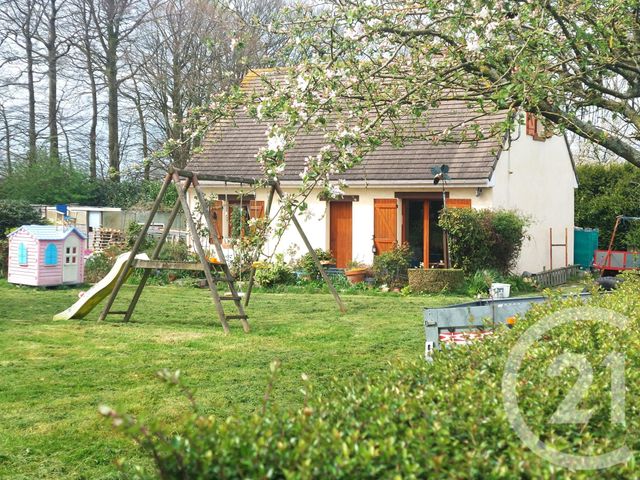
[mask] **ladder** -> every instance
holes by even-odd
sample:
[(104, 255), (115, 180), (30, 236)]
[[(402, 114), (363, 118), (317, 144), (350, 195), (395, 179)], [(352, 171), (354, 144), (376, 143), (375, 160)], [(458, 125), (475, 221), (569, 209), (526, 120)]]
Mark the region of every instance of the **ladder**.
[[(129, 321), (150, 275), (153, 270), (164, 269), (203, 270), (221, 325), (226, 334), (230, 332), (229, 320), (239, 320), (245, 332), (249, 332), (250, 328), (241, 298), (235, 286), (235, 280), (227, 264), (216, 226), (209, 216), (209, 205), (201, 189), (195, 173), (185, 179), (184, 186), (177, 171), (171, 167), (166, 176), (146, 222), (139, 235), (98, 319), (102, 322), (109, 315), (124, 315), (124, 322)], [(200, 262), (165, 262), (158, 259), (171, 228), (180, 210), (184, 211), (192, 242)], [(149, 260), (136, 259), (150, 227), (171, 182), (175, 183), (178, 194), (178, 200), (174, 206), (156, 246)], [(211, 262), (205, 252), (191, 211), (187, 199), (187, 192), (192, 185), (203, 211), (203, 215), (212, 238), (217, 261)], [(126, 311), (113, 311), (112, 307), (125, 280), (134, 268), (140, 268), (145, 271)], [(226, 313), (222, 301), (232, 301), (237, 312), (230, 315)], [(226, 283), (229, 295), (219, 295), (218, 283)]]

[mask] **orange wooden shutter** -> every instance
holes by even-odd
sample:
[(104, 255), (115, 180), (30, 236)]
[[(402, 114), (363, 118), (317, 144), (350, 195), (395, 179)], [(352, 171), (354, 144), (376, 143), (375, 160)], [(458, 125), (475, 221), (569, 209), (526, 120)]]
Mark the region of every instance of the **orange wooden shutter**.
[(447, 201), (447, 208), (471, 208), (471, 199), (454, 199), (448, 198)]
[(265, 211), (264, 201), (250, 200), (249, 211), (250, 218), (260, 218), (264, 217)]
[[(218, 233), (219, 240), (222, 240), (223, 218), (223, 202), (219, 200), (213, 200), (210, 205), (210, 217), (213, 225), (215, 225)], [(209, 241), (213, 243), (213, 232), (210, 232), (210, 236)]]
[(526, 113), (526, 134), (532, 136), (537, 137), (537, 120), (535, 116), (531, 113)]
[(397, 242), (397, 200), (395, 199), (374, 199), (374, 244), (378, 254), (391, 250)]

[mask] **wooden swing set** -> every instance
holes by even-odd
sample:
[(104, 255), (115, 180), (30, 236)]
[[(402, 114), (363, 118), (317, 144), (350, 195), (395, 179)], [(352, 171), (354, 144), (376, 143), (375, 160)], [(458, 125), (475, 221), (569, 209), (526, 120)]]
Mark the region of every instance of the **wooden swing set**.
[[(222, 327), (227, 334), (230, 330), (229, 321), (239, 319), (245, 332), (249, 332), (248, 315), (244, 312), (249, 302), (255, 278), (256, 264), (261, 254), (261, 248), (267, 240), (263, 237), (259, 246), (254, 253), (247, 291), (244, 296), (244, 302), (235, 285), (235, 279), (226, 261), (217, 226), (211, 219), (210, 206), (200, 186), (200, 181), (211, 181), (254, 186), (265, 182), (257, 179), (219, 175), (201, 174), (191, 171), (170, 167), (148, 217), (133, 246), (126, 263), (117, 278), (113, 288), (97, 321), (103, 321), (109, 315), (124, 315), (124, 322), (129, 321), (132, 315), (152, 271), (165, 269), (176, 270), (203, 271)], [(159, 260), (160, 253), (180, 209), (184, 212), (189, 233), (199, 261), (195, 262), (171, 262)], [(176, 185), (178, 200), (173, 207), (156, 246), (148, 260), (136, 258), (140, 251), (155, 216), (172, 182)], [(188, 204), (187, 195), (191, 186), (201, 207), (214, 249), (216, 257), (212, 259), (205, 253), (193, 214)], [(122, 311), (112, 310), (113, 305), (125, 281), (135, 268), (143, 269), (144, 273), (127, 309)], [(346, 311), (344, 304), (322, 265), (296, 216), (292, 214), (291, 221), (296, 228), (334, 298), (341, 312)], [(270, 188), (265, 214), (268, 222), (274, 196), (276, 192), (281, 200), (285, 197), (279, 181), (267, 181)], [(226, 314), (222, 301), (232, 301), (237, 312), (231, 315)], [(221, 295), (218, 290), (218, 283), (226, 283), (229, 294)]]

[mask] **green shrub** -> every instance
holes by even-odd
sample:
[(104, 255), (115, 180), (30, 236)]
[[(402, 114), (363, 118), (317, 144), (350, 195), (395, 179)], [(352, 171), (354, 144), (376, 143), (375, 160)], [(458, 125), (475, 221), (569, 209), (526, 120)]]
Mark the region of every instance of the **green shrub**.
[(413, 293), (438, 293), (446, 291), (455, 291), (460, 289), (464, 283), (464, 272), (459, 269), (429, 269), (415, 268), (408, 270), (409, 289)]
[(500, 210), (446, 209), (440, 214), (439, 225), (448, 233), (449, 245), (453, 265), (458, 268), (462, 268), (468, 275), (482, 269), (494, 269), (506, 275), (513, 267), (518, 258), (523, 242), (526, 237), (526, 228), (529, 222), (526, 218), (512, 211)]
[(532, 292), (536, 290), (534, 285), (518, 275), (503, 275), (496, 270), (484, 269), (475, 272), (466, 279), (463, 289), (466, 294), (473, 297), (480, 296), (487, 297), (492, 283), (506, 283), (511, 285), (510, 292), (514, 294)]
[[(304, 270), (311, 280), (317, 280), (322, 278), (320, 272), (313, 259), (310, 253), (307, 253), (301, 257), (296, 263), (297, 268)], [(335, 261), (331, 253), (319, 248), (315, 249), (315, 253), (320, 261)]]
[(44, 221), (37, 210), (32, 207), (28, 202), (19, 200), (0, 199), (0, 239), (5, 239), (10, 230), (23, 225), (36, 224), (42, 224)]
[(95, 252), (86, 260), (85, 267), (85, 282), (90, 283), (95, 283), (101, 280), (110, 270), (113, 265), (113, 260), (105, 252)]
[[(345, 478), (593, 478), (593, 471), (572, 471), (555, 466), (525, 447), (508, 422), (501, 396), (503, 372), (512, 347), (527, 328), (555, 311), (583, 304), (577, 297), (565, 300), (554, 297), (547, 303), (537, 305), (510, 330), (503, 326), (486, 339), (436, 353), (432, 362), (419, 361), (337, 379), (319, 395), (314, 392), (312, 383), (303, 375), (301, 400), (298, 408), (278, 408), (267, 401), (275, 383), (273, 375), (268, 383), (264, 404), (255, 414), (218, 418), (201, 414), (197, 403), (181, 427), (146, 426), (105, 406), (100, 411), (139, 444), (155, 467), (153, 471), (138, 470), (125, 462), (124, 470), (132, 478)], [(592, 305), (614, 310), (629, 317), (629, 324), (623, 329), (613, 328), (603, 322), (585, 320), (555, 328), (535, 345), (535, 354), (525, 357), (521, 366), (518, 399), (526, 424), (550, 446), (566, 453), (594, 455), (610, 452), (625, 443), (633, 452), (640, 448), (640, 416), (632, 414), (640, 389), (640, 331), (640, 310), (636, 306), (640, 293), (640, 280), (631, 278), (612, 294), (593, 297)], [(583, 354), (593, 367), (593, 380), (580, 408), (593, 408), (594, 414), (587, 424), (551, 424), (548, 420), (575, 382), (577, 374), (572, 368), (557, 376), (546, 373), (559, 356), (568, 352)], [(634, 402), (627, 405), (626, 427), (610, 422), (612, 372), (603, 363), (612, 351), (626, 354), (626, 396)], [(632, 461), (598, 471), (598, 478), (634, 478), (638, 466)], [(167, 383), (184, 389), (177, 374), (160, 373)]]
[(101, 280), (110, 271), (118, 256), (125, 252), (119, 245), (112, 245), (100, 252), (94, 252), (87, 260), (85, 264), (85, 281), (88, 283), (95, 283)]
[(407, 284), (407, 271), (410, 265), (412, 254), (411, 249), (408, 243), (397, 244), (390, 250), (375, 256), (372, 269), (377, 284), (385, 284), (392, 288), (400, 288)]
[(278, 285), (286, 285), (295, 283), (296, 277), (291, 267), (284, 261), (284, 257), (281, 253), (275, 256), (275, 261), (261, 265), (256, 269), (255, 276), (256, 282), (262, 287), (269, 288)]
[[(199, 261), (196, 255), (183, 240), (175, 242), (165, 242), (159, 254), (159, 259), (164, 261), (179, 262)], [(154, 244), (153, 248), (155, 248)]]
[[(127, 226), (125, 234), (125, 243), (128, 248), (132, 249), (139, 236), (143, 229), (143, 225), (140, 224), (135, 221), (131, 221)], [(140, 247), (140, 251), (148, 250), (152, 248), (154, 244), (153, 236), (147, 235), (143, 241)]]
[(8, 240), (3, 238), (0, 242), (0, 277), (6, 277), (8, 268)]

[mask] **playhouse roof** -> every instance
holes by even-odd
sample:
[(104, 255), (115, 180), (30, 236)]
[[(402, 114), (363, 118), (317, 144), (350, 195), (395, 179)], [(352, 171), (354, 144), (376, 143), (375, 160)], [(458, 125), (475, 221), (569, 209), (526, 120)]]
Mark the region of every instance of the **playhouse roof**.
[(15, 234), (21, 230), (25, 230), (35, 238), (38, 240), (62, 240), (68, 237), (73, 231), (82, 238), (86, 240), (86, 235), (76, 228), (74, 227), (68, 228), (52, 225), (25, 225), (8, 235), (9, 237)]

